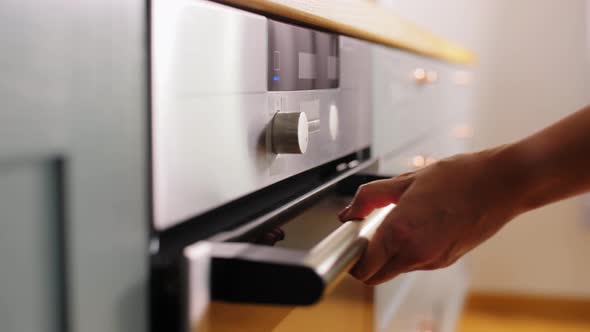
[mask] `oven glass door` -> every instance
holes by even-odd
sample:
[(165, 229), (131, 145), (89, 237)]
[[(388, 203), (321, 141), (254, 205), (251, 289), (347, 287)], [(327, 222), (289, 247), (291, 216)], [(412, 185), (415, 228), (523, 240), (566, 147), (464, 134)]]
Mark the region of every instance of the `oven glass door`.
[[(188, 295), (180, 310), (186, 310), (184, 331), (287, 331), (326, 330), (351, 331), (372, 331), (373, 313), (373, 300), (372, 289), (350, 277), (348, 271), (360, 257), (373, 233), (391, 210), (393, 205), (376, 210), (363, 221), (342, 223), (338, 219), (337, 215), (351, 200), (354, 193), (360, 184), (376, 179), (371, 176), (352, 174), (313, 194), (313, 198), (294, 213), (289, 209), (283, 212), (290, 216), (278, 223), (264, 222), (254, 237), (249, 236), (247, 241), (240, 240), (243, 229), (220, 234), (206, 243), (207, 253), (199, 263), (196, 252), (203, 252), (204, 244), (200, 242), (185, 249), (185, 260), (183, 276), (184, 286), (179, 293)], [(196, 302), (203, 301), (203, 291), (210, 292), (206, 307)], [(194, 284), (200, 280), (207, 279), (201, 290)], [(200, 308), (205, 314), (195, 314), (195, 308)]]
[[(278, 332), (297, 331), (373, 331), (373, 292), (371, 287), (366, 286), (348, 275), (344, 275), (337, 285), (313, 305), (305, 306), (232, 303), (220, 300), (212, 300), (203, 321), (196, 330), (203, 331), (274, 331)], [(337, 213), (350, 202), (351, 197), (346, 195), (330, 194), (320, 200), (302, 213), (280, 227), (284, 233), (284, 239), (276, 243), (275, 247), (308, 252), (342, 226), (337, 217)], [(296, 287), (285, 282), (285, 287)]]

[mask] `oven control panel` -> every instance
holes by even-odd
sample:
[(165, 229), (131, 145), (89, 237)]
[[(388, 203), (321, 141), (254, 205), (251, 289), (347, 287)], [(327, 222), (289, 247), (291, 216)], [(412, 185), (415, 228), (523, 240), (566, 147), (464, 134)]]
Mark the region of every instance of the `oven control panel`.
[(209, 1), (157, 1), (152, 4), (152, 128), (153, 226), (158, 231), (167, 229), (222, 205), (295, 175), (370, 147), (372, 138), (371, 95), (371, 45), (363, 41), (272, 20), (263, 16)]
[(339, 39), (338, 35), (308, 29), (268, 19), (268, 91), (277, 91), (317, 90), (338, 88), (340, 75), (339, 64)]

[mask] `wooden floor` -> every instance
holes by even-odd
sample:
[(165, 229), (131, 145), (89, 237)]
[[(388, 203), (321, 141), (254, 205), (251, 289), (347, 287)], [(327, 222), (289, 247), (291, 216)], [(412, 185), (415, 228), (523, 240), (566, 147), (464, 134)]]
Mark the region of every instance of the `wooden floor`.
[[(286, 332), (321, 331), (355, 332), (373, 331), (372, 316), (372, 289), (366, 287), (347, 276), (335, 291), (318, 306), (297, 308), (274, 306), (254, 306), (213, 302), (205, 326), (198, 326), (193, 331), (222, 332), (256, 332), (263, 331)], [(456, 332), (590, 332), (590, 299), (562, 299), (496, 295), (473, 294), (468, 297), (463, 315)]]
[(469, 297), (463, 316), (459, 324), (457, 332), (496, 332), (501, 331), (546, 332), (590, 332), (590, 300), (570, 299), (553, 299), (529, 297), (521, 297), (477, 294)]

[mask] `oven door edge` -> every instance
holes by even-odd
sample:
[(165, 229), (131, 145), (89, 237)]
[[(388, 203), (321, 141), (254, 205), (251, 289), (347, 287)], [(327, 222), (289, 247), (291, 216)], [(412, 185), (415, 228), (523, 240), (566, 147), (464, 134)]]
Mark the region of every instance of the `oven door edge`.
[[(187, 331), (193, 330), (201, 321), (210, 299), (228, 302), (293, 306), (311, 305), (319, 302), (329, 291), (333, 289), (360, 258), (374, 232), (394, 206), (392, 205), (376, 210), (364, 220), (344, 223), (309, 250), (298, 250), (240, 242), (229, 242), (240, 240), (283, 214), (290, 214), (292, 210), (305, 209), (308, 202), (337, 186), (337, 194), (353, 195), (359, 185), (382, 178), (370, 174), (375, 161), (368, 160), (328, 181), (303, 195), (233, 230), (219, 233), (214, 236), (187, 246), (181, 252), (179, 261), (166, 268), (164, 273), (157, 273), (156, 288), (166, 292), (172, 287), (175, 299), (167, 303), (165, 312), (178, 318), (168, 317), (167, 322), (175, 322), (181, 326), (172, 327), (168, 323), (154, 324), (168, 329)], [(162, 306), (155, 310), (152, 317), (162, 317)], [(162, 304), (162, 298), (156, 293), (156, 301)], [(170, 294), (159, 294), (169, 298)]]
[[(325, 293), (332, 289), (360, 258), (374, 232), (393, 208), (393, 204), (377, 209), (362, 221), (351, 221), (344, 223), (310, 250), (306, 251), (272, 247), (247, 243), (220, 243), (210, 242), (210, 290), (212, 299), (233, 302), (288, 305), (311, 305), (319, 301)], [(193, 246), (187, 247), (184, 252), (186, 268), (191, 271), (194, 261), (194, 248), (201, 248), (201, 241)], [(189, 290), (192, 280), (187, 279)]]

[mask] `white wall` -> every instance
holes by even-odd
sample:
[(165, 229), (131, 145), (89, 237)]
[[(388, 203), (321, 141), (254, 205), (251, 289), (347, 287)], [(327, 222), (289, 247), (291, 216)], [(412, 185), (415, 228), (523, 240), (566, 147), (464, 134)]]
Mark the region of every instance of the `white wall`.
[[(444, 36), (462, 43), (476, 52), (479, 57), (474, 88), (474, 122), (475, 134), (473, 148), (478, 149), (515, 140), (543, 127), (590, 102), (590, 73), (586, 19), (590, 17), (590, 1), (584, 0), (557, 1), (553, 0), (445, 0), (383, 0), (399, 13)], [(590, 296), (590, 222), (582, 222), (581, 199), (574, 199), (555, 204), (522, 216), (510, 224), (495, 237), (474, 251), (472, 255), (473, 271), (472, 280), (474, 289), (483, 290), (580, 296)]]

